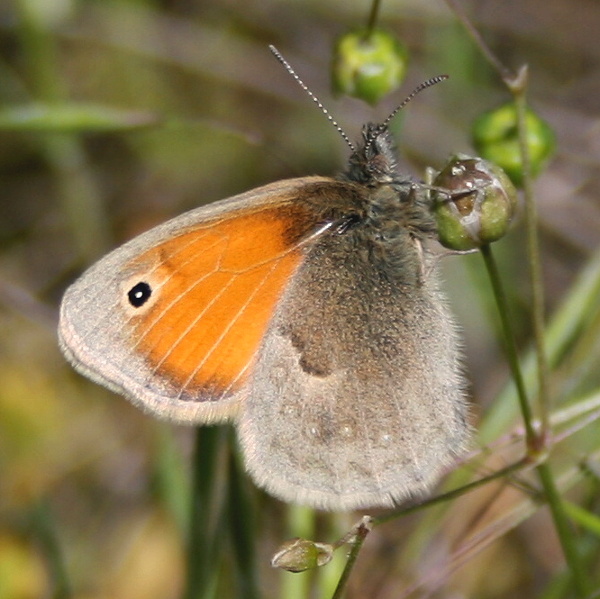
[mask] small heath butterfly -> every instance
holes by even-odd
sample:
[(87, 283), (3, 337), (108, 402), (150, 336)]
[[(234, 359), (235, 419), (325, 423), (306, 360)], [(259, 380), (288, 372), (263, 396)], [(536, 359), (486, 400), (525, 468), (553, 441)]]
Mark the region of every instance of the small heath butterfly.
[[(424, 243), (436, 234), (427, 189), (398, 174), (388, 124), (397, 109), (382, 125), (365, 125), (360, 145), (353, 147), (346, 172), (334, 178), (314, 176), (282, 180), (188, 212), (149, 231), (103, 257), (66, 291), (60, 310), (59, 340), (64, 354), (81, 373), (121, 394), (146, 411), (168, 420), (191, 425), (234, 421), (248, 471), (259, 486), (283, 500), (331, 510), (393, 506), (410, 496), (426, 491), (465, 448), (469, 435), (457, 330), (439, 286), (434, 260)], [(423, 83), (413, 94), (437, 81)]]

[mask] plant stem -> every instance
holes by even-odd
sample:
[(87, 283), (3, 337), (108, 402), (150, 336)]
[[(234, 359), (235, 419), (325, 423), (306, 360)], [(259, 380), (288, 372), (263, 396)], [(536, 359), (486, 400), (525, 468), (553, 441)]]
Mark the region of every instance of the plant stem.
[(159, 494), (162, 501), (175, 522), (182, 537), (186, 538), (189, 527), (191, 493), (189, 477), (184, 466), (183, 459), (179, 450), (176, 445), (172, 428), (161, 421), (155, 424), (154, 428), (156, 448), (155, 470), (155, 476)]
[(366, 36), (364, 37), (368, 38), (373, 32), (376, 26), (379, 15), (381, 3), (381, 0), (372, 0), (371, 8), (367, 25)]
[(222, 509), (223, 501), (217, 496), (221, 485), (216, 484), (219, 471), (218, 465), (224, 440), (224, 427), (200, 427), (195, 431), (196, 439), (192, 467), (192, 495), (187, 554), (187, 577), (184, 595), (185, 599), (208, 599), (216, 597), (216, 579), (221, 556), (220, 548), (223, 540), (222, 527)]
[(372, 527), (369, 520), (369, 524), (362, 522), (356, 529), (356, 535), (344, 569), (331, 599), (341, 599), (345, 590), (348, 580), (358, 557), (358, 555), (363, 544)]
[(533, 304), (532, 309), (534, 340), (536, 350), (538, 389), (539, 414), (541, 422), (540, 435), (543, 443), (548, 433), (549, 403), (549, 392), (548, 385), (549, 373), (545, 341), (545, 304), (541, 260), (539, 246), (537, 208), (532, 187), (529, 151), (527, 140), (526, 109), (527, 111), (525, 92), (527, 84), (527, 70), (525, 66), (513, 81), (506, 81), (513, 94), (517, 111), (517, 118), (520, 150), (523, 172), (523, 187), (525, 202), (525, 216), (527, 232), (528, 260), (530, 271)]
[(228, 514), (229, 526), (238, 577), (239, 586), (238, 597), (245, 599), (258, 599), (259, 595), (257, 580), (257, 572), (254, 541), (256, 532), (255, 517), (251, 500), (246, 485), (245, 475), (239, 463), (239, 458), (233, 449), (234, 437), (230, 433), (229, 438), (229, 445), (231, 449), (229, 453), (229, 473)]
[(373, 518), (373, 527), (378, 525), (402, 516), (402, 517), (421, 510), (430, 506), (449, 501), (465, 494), (477, 488), (497, 479), (505, 477), (514, 472), (522, 469), (532, 463), (528, 457), (524, 457), (516, 462), (489, 475), (465, 485), (447, 492), (425, 500), (419, 503), (381, 517)]
[(485, 245), (480, 248), (492, 286), (498, 309), (505, 338), (507, 357), (517, 390), (517, 395), (526, 431), (526, 442), (530, 456), (538, 451), (537, 436), (533, 427), (533, 417), (529, 403), (526, 389), (519, 363), (517, 347), (509, 313), (508, 305), (494, 257), (490, 245)]
[(574, 542), (573, 535), (559, 494), (556, 488), (553, 476), (547, 463), (541, 461), (548, 444), (549, 393), (548, 384), (549, 369), (546, 355), (544, 323), (545, 307), (537, 225), (537, 209), (533, 195), (526, 121), (526, 111), (527, 67), (522, 67), (516, 75), (506, 68), (491, 50), (455, 0), (445, 1), (490, 63), (497, 71), (514, 98), (517, 111), (517, 121), (523, 174), (529, 258), (533, 303), (532, 311), (537, 364), (538, 402), (540, 409), (541, 429), (538, 435), (533, 431), (531, 410), (527, 398), (519, 363), (512, 348), (516, 346), (499, 277), (488, 246), (481, 249), (492, 283), (507, 341), (509, 361), (518, 390), (518, 395), (526, 429), (528, 454), (540, 462), (536, 467), (549, 505), (565, 557), (573, 577), (575, 590), (580, 598), (586, 597), (591, 587)]
[[(537, 207), (533, 193), (526, 119), (526, 94), (528, 74), (527, 67), (523, 67), (515, 78), (504, 80), (513, 95), (517, 111), (517, 120), (523, 176), (523, 186), (525, 201), (525, 215), (527, 230), (528, 252), (533, 302), (532, 309), (537, 366), (538, 392), (538, 400), (541, 425), (537, 450), (548, 443), (549, 425), (549, 372), (545, 342), (545, 304), (541, 260), (539, 247)], [(552, 515), (555, 527), (567, 562), (572, 575), (574, 589), (580, 598), (588, 597), (591, 591), (591, 586), (575, 543), (574, 532), (571, 527), (549, 466), (545, 461), (537, 465), (537, 469)]]
[(478, 30), (472, 24), (460, 5), (456, 0), (445, 0), (449, 8), (464, 27), (466, 31), (487, 60), (498, 73), (503, 80), (505, 80), (511, 77), (511, 73), (496, 56), (488, 45), (486, 44)]
[(583, 598), (587, 596), (590, 585), (575, 545), (573, 532), (569, 524), (560, 495), (556, 487), (554, 478), (548, 464), (543, 460), (547, 447), (546, 431), (541, 436), (535, 433), (532, 422), (532, 416), (517, 355), (513, 331), (508, 311), (508, 307), (497, 268), (489, 245), (485, 245), (481, 250), (490, 278), (498, 307), (506, 340), (509, 362), (517, 388), (519, 401), (525, 425), (528, 453), (530, 457), (539, 462), (536, 467), (553, 519), (565, 558), (572, 574), (575, 588), (579, 597)]
[(547, 463), (539, 463), (536, 468), (544, 489), (544, 493), (550, 508), (555, 528), (557, 532), (566, 561), (570, 570), (574, 590), (579, 598), (584, 599), (591, 596), (592, 588), (577, 548), (575, 544), (574, 533), (567, 516), (563, 502), (555, 483), (554, 477)]

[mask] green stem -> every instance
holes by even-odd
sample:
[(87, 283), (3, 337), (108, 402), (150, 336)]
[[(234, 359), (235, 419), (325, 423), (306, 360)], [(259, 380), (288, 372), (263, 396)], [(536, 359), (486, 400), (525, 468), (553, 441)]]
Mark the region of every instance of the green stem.
[(571, 573), (573, 587), (578, 597), (582, 599), (590, 597), (592, 588), (574, 540), (575, 534), (569, 522), (561, 496), (556, 486), (554, 478), (548, 464), (544, 462), (539, 464), (536, 468), (544, 489), (544, 493), (550, 508), (555, 528), (557, 532), (565, 558)]
[[(488, 60), (497, 71), (513, 95), (517, 109), (520, 148), (523, 167), (528, 239), (528, 256), (530, 264), (533, 301), (533, 314), (536, 351), (538, 388), (541, 423), (540, 435), (536, 437), (531, 422), (531, 412), (526, 395), (519, 363), (513, 359), (509, 350), (510, 362), (514, 378), (517, 383), (519, 400), (527, 429), (528, 451), (538, 458), (543, 451), (547, 441), (549, 410), (548, 376), (549, 372), (544, 339), (544, 300), (537, 225), (537, 212), (532, 189), (526, 122), (526, 105), (527, 69), (523, 67), (515, 77), (493, 53), (455, 0), (445, 0), (448, 5)], [(579, 597), (588, 597), (591, 586), (574, 543), (573, 535), (563, 505), (548, 464), (543, 462), (538, 464), (537, 469), (552, 515), (565, 557), (573, 577), (575, 591)], [(504, 294), (495, 293), (509, 348), (515, 345), (507, 315)], [(488, 247), (481, 249), (496, 293), (496, 287), (502, 292), (499, 278)]]
[(506, 340), (509, 362), (517, 388), (519, 401), (526, 429), (526, 433), (528, 453), (533, 459), (540, 462), (536, 467), (549, 506), (564, 555), (573, 576), (574, 587), (579, 597), (583, 598), (587, 596), (590, 585), (575, 545), (573, 532), (569, 524), (560, 495), (556, 487), (552, 473), (547, 463), (540, 461), (546, 450), (546, 435), (545, 430), (541, 437), (535, 433), (532, 423), (532, 417), (519, 362), (517, 358), (516, 345), (508, 311), (508, 307), (497, 268), (489, 245), (481, 247), (481, 251), (489, 274), (501, 319)]
[[(246, 484), (245, 475), (239, 463), (239, 458), (232, 448), (230, 452), (229, 467), (229, 484), (228, 519), (239, 583), (239, 591), (237, 596), (241, 599), (258, 599), (259, 595), (256, 572), (257, 573), (254, 542), (256, 531), (254, 512)], [(230, 447), (233, 447), (234, 437), (230, 435)]]
[(222, 453), (225, 431), (223, 427), (202, 427), (196, 430), (196, 439), (192, 467), (193, 471), (192, 496), (187, 555), (187, 577), (184, 595), (185, 599), (210, 599), (216, 596), (216, 579), (221, 556), (220, 548), (223, 536), (221, 532), (222, 516), (222, 502), (217, 494), (221, 489), (217, 483), (218, 467)]
[(522, 469), (532, 462), (526, 457), (518, 461), (489, 475), (458, 488), (425, 500), (419, 503), (389, 514), (373, 519), (373, 527), (402, 516), (403, 517), (431, 506), (449, 501), (457, 498), (473, 490), (497, 479), (505, 477), (514, 472)]
[[(520, 152), (523, 171), (523, 188), (525, 200), (525, 214), (532, 294), (532, 313), (534, 328), (534, 341), (536, 349), (539, 411), (541, 420), (540, 443), (546, 445), (549, 431), (549, 372), (545, 341), (545, 325), (544, 321), (545, 303), (540, 250), (539, 246), (537, 207), (533, 192), (527, 131), (526, 114), (527, 109), (526, 94), (528, 75), (527, 67), (523, 67), (515, 78), (506, 78), (505, 83), (512, 93), (516, 104)], [(560, 495), (555, 484), (554, 478), (548, 464), (543, 462), (536, 467), (551, 511), (555, 527), (567, 562), (572, 575), (574, 589), (580, 598), (588, 597), (591, 591), (591, 586), (575, 543), (575, 534), (571, 527)]]
[(341, 599), (345, 590), (348, 581), (357, 559), (360, 551), (364, 542), (372, 527), (366, 524), (362, 524), (357, 527), (355, 539), (354, 541), (344, 569), (331, 599)]
[(519, 363), (517, 347), (508, 308), (508, 304), (493, 254), (489, 245), (483, 245), (480, 250), (491, 282), (500, 317), (505, 339), (507, 356), (517, 391), (517, 395), (526, 431), (526, 441), (529, 455), (535, 455), (539, 452), (538, 439), (533, 426), (533, 416), (529, 403), (526, 389)]
[(506, 82), (514, 96), (517, 112), (517, 118), (520, 150), (523, 172), (523, 187), (525, 202), (525, 216), (527, 231), (528, 259), (530, 270), (532, 293), (532, 310), (534, 341), (536, 350), (538, 389), (539, 414), (541, 422), (541, 437), (545, 438), (548, 432), (549, 404), (549, 391), (548, 386), (549, 372), (545, 340), (545, 325), (544, 321), (545, 309), (544, 291), (538, 233), (538, 224), (537, 208), (532, 187), (532, 183), (529, 150), (527, 140), (526, 112), (527, 108), (525, 92), (527, 84), (527, 70), (525, 66), (514, 80)]
[(191, 493), (189, 477), (186, 470), (183, 459), (175, 441), (172, 427), (162, 422), (157, 422), (153, 428), (155, 432), (156, 456), (154, 462), (156, 483), (160, 498), (175, 522), (182, 537), (187, 537), (189, 525)]

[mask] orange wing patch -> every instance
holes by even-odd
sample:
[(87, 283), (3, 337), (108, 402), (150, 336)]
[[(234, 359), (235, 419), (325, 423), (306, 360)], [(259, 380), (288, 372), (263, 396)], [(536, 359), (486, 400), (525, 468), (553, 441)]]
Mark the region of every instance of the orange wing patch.
[(157, 298), (148, 309), (132, 316), (135, 329), (136, 350), (143, 355), (154, 372), (171, 383), (180, 399), (215, 400), (238, 389), (244, 382), (251, 371), (254, 359), (278, 301), (303, 256), (297, 239), (311, 232), (315, 224), (302, 209), (285, 206), (235, 216), (211, 223), (205, 223), (158, 245), (135, 260), (130, 266), (140, 274), (140, 280), (149, 280)]

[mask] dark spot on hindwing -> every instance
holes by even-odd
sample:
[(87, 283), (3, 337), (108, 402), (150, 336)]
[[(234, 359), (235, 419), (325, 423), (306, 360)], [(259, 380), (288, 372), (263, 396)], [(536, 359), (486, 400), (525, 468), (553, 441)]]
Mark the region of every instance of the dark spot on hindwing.
[(299, 364), (303, 371), (308, 374), (316, 377), (323, 378), (331, 375), (332, 371), (329, 364), (326, 364), (320, 361), (319, 362), (310, 359), (310, 356), (305, 353), (301, 356), (299, 360)]
[(288, 336), (294, 348), (298, 353), (298, 363), (301, 369), (307, 374), (320, 378), (330, 376), (333, 372), (333, 365), (330, 359), (327, 359), (321, 351), (317, 354), (311, 350), (312, 344), (307, 343), (302, 337), (293, 331), (285, 330), (281, 330), (282, 334)]

